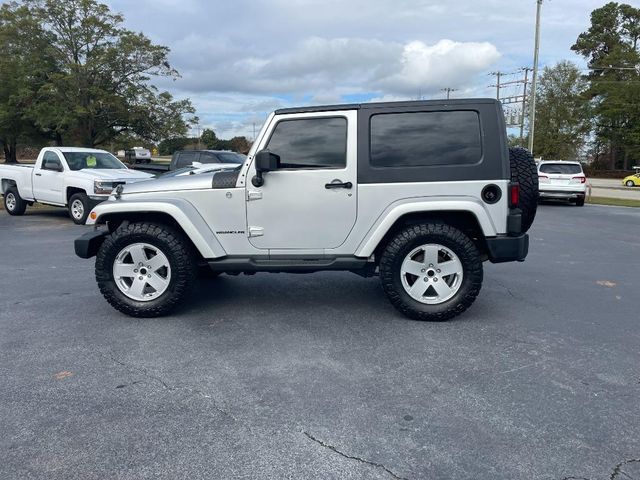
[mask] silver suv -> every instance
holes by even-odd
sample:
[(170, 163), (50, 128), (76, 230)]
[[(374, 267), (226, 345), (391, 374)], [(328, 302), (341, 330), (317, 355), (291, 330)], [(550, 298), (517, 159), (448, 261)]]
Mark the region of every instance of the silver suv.
[(483, 276), (483, 262), (523, 261), (529, 249), (527, 231), (534, 219), (537, 202), (537, 173), (532, 157), (525, 149), (508, 149), (501, 104), (491, 99), (378, 103), (280, 109), (269, 116), (244, 163), (231, 171), (155, 180), (118, 188), (112, 198), (92, 210), (88, 222), (97, 228), (75, 241), (76, 253), (83, 258), (96, 257), (95, 272), (100, 291), (113, 307), (132, 316), (165, 315), (184, 299), (199, 269), (232, 275), (265, 272), (313, 272), (325, 270), (344, 270), (367, 276), (379, 275), (386, 294), (395, 307), (410, 318), (422, 320), (446, 320), (466, 310), (479, 294)]

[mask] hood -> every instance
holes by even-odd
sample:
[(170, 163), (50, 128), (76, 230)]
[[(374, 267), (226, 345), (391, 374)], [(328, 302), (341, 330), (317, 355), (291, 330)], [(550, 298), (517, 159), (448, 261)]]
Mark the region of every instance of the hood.
[(179, 191), (188, 190), (210, 189), (212, 186), (212, 181), (213, 173), (206, 174), (205, 173), (196, 175), (177, 176), (165, 178), (160, 178), (129, 184), (123, 186), (122, 194), (146, 193), (153, 192)]
[(97, 180), (119, 180), (128, 182), (133, 181), (138, 181), (153, 178), (152, 174), (129, 169), (96, 169), (91, 168), (79, 170), (79, 172), (87, 175)]

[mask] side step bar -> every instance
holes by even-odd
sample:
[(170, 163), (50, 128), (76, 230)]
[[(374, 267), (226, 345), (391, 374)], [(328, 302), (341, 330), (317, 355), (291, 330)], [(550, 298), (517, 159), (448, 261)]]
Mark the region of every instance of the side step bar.
[(376, 265), (366, 259), (351, 256), (331, 257), (324, 257), (302, 256), (298, 257), (282, 256), (272, 256), (268, 258), (227, 256), (220, 259), (208, 260), (208, 264), (212, 271), (234, 273), (252, 273), (261, 272), (284, 273), (308, 273), (332, 270), (351, 271), (366, 276), (373, 276)]

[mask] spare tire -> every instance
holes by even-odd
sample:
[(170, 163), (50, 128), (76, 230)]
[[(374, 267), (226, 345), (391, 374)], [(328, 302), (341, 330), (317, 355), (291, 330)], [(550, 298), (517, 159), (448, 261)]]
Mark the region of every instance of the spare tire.
[(519, 183), (519, 207), (522, 212), (522, 232), (527, 232), (531, 226), (535, 218), (538, 202), (538, 177), (537, 168), (533, 156), (527, 149), (520, 147), (509, 148), (509, 153), (511, 176), (511, 181)]

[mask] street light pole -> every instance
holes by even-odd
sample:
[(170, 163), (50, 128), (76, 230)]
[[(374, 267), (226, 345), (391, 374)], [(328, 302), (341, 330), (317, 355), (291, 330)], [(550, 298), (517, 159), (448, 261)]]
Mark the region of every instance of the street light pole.
[(529, 150), (533, 155), (533, 150), (535, 127), (536, 99), (539, 51), (540, 33), (540, 25), (541, 7), (544, 0), (536, 0), (537, 2), (536, 14), (535, 37), (534, 55), (533, 74), (531, 88), (531, 105), (529, 115)]

